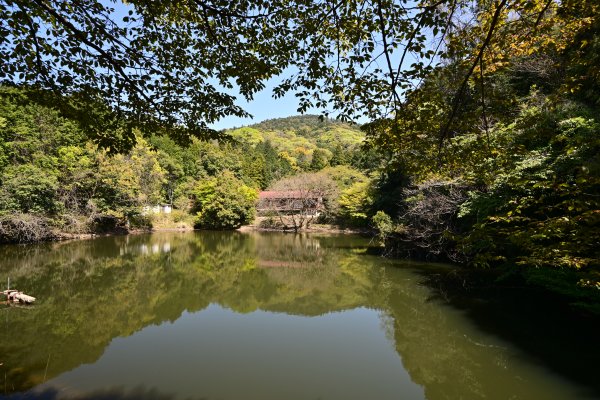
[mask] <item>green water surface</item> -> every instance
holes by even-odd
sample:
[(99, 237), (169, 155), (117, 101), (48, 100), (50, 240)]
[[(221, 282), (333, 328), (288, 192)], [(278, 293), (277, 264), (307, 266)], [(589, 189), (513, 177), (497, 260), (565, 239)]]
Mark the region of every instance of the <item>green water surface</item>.
[(454, 267), (385, 259), (369, 253), (370, 240), (348, 235), (301, 235), (274, 233), (189, 232), (109, 237), (74, 242), (0, 247), (0, 283), (11, 277), (11, 285), (39, 299), (32, 307), (1, 306), (0, 313), (0, 398), (171, 399), (597, 399), (600, 389), (594, 380), (598, 351), (596, 344), (577, 337), (576, 327), (566, 327), (521, 299), (499, 304), (483, 297), (453, 302), (446, 291), (425, 282), (430, 275), (451, 273)]

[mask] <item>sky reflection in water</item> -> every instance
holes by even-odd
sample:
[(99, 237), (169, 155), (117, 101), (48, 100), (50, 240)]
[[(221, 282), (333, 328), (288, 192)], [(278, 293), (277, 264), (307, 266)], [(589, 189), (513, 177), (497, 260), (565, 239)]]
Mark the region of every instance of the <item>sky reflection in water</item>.
[(0, 387), (8, 398), (100, 398), (317, 399), (443, 399), (447, 398), (542, 399), (592, 398), (594, 393), (547, 370), (509, 342), (481, 330), (460, 311), (432, 297), (432, 290), (418, 283), (423, 279), (416, 271), (446, 267), (409, 264), (366, 255), (367, 240), (349, 236), (324, 235), (320, 236), (249, 233), (195, 232), (113, 237), (69, 243), (1, 247), (0, 280), (9, 275), (18, 288), (36, 296), (40, 301), (33, 309), (3, 308), (0, 350)]

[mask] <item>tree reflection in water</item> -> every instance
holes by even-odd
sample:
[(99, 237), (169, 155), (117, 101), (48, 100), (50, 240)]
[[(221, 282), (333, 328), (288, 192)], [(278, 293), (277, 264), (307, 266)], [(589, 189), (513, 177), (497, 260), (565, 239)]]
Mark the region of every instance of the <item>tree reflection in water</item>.
[[(0, 382), (9, 398), (58, 398), (52, 390), (23, 392), (65, 372), (99, 359), (114, 338), (130, 336), (148, 326), (177, 321), (185, 311), (193, 313), (204, 309), (210, 304), (218, 304), (237, 313), (248, 313), (258, 310), (301, 316), (315, 316), (363, 307), (380, 311), (382, 325), (412, 380), (423, 387), (428, 399), (463, 398), (556, 398), (599, 394), (598, 388), (564, 383), (549, 382), (547, 374), (538, 369), (510, 344), (481, 331), (458, 311), (438, 300), (431, 300), (432, 290), (418, 283), (421, 279), (415, 268), (442, 269), (450, 267), (415, 265), (366, 255), (367, 240), (352, 236), (266, 233), (197, 232), (105, 237), (92, 240), (37, 245), (0, 247), (0, 279), (9, 276), (16, 287), (37, 297), (40, 303), (27, 309), (3, 307), (0, 337)], [(115, 390), (83, 396), (90, 399), (171, 398), (156, 390), (139, 388), (131, 392)]]

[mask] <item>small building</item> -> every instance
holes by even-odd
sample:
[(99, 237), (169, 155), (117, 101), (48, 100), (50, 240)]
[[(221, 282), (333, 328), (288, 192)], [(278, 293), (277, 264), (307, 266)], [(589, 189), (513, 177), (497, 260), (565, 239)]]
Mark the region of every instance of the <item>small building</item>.
[(172, 212), (172, 205), (168, 204), (158, 204), (151, 206), (147, 205), (142, 207), (142, 213), (143, 215), (152, 214), (162, 214), (160, 213), (169, 214)]
[(289, 215), (300, 214), (318, 216), (324, 208), (323, 199), (322, 195), (315, 192), (303, 190), (291, 190), (287, 191), (261, 191), (259, 194), (259, 201), (257, 207), (258, 215), (278, 214), (279, 215)]

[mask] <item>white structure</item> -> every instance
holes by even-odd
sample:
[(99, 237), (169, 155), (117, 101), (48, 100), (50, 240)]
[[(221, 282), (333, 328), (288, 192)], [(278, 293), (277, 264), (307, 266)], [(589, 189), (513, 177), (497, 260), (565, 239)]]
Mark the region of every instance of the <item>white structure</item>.
[(142, 213), (143, 215), (152, 214), (162, 214), (160, 213), (169, 214), (172, 212), (172, 205), (168, 204), (159, 204), (161, 205), (157, 205), (149, 206), (147, 205), (142, 208)]

